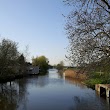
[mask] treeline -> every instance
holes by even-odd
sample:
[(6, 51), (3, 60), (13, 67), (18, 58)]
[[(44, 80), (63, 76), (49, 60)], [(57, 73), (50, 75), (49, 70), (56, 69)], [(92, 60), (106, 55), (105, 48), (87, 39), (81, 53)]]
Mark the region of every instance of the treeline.
[(47, 58), (44, 56), (38, 56), (34, 58), (33, 56), (32, 61), (32, 65), (35, 66), (39, 66), (40, 68), (41, 73), (44, 73), (42, 74), (46, 73), (49, 68), (49, 62), (48, 58)]
[(17, 43), (8, 39), (2, 39), (0, 43), (0, 78), (6, 78), (4, 77), (14, 76), (20, 74), (24, 74), (26, 69), (26, 59), (23, 54), (18, 51), (18, 46), (17, 48), (18, 44)]
[(26, 57), (22, 54), (24, 53), (20, 53), (18, 50), (18, 43), (15, 42), (11, 40), (7, 39), (2, 39), (0, 43), (0, 82), (4, 81), (5, 80), (10, 80), (16, 77), (22, 77), (27, 75), (27, 68), (29, 71), (29, 67), (30, 65), (34, 67), (35, 66), (39, 66), (40, 70), (43, 72), (45, 72), (48, 68), (48, 63), (49, 63), (48, 59), (44, 56), (40, 56), (32, 59), (32, 65), (31, 63), (26, 61)]

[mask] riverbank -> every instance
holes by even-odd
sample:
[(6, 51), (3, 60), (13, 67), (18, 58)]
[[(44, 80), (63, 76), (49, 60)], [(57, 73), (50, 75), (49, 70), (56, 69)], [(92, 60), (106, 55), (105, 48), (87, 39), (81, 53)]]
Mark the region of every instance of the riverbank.
[(81, 71), (81, 73), (77, 71), (79, 70), (68, 69), (64, 71), (65, 77), (70, 78), (77, 80), (79, 80), (85, 85), (93, 89), (95, 89), (95, 84), (97, 84), (101, 82), (101, 81), (94, 79), (89, 79), (86, 73), (82, 73)]
[(98, 94), (97, 96), (93, 90), (86, 87), (85, 85), (81, 84), (79, 80), (74, 80), (71, 78), (67, 78), (66, 76), (66, 81), (63, 80), (63, 77), (59, 76), (61, 75), (57, 73), (57, 70), (51, 71), (53, 70), (49, 70), (47, 74), (48, 75), (41, 76), (41, 73), (39, 76), (26, 78), (22, 78), (19, 80), (13, 81), (10, 87), (10, 83), (3, 84), (0, 84), (0, 108), (3, 110), (23, 110), (27, 108), (30, 110), (54, 110), (95, 110), (99, 110), (100, 108), (104, 110), (109, 110), (109, 105), (106, 100), (100, 99)]
[(0, 77), (0, 83), (4, 83), (13, 81), (17, 79), (21, 79), (22, 78), (31, 76), (35, 75), (39, 75), (37, 74), (21, 74), (17, 75), (14, 75), (2, 77)]
[(109, 84), (110, 82), (110, 78), (108, 81), (109, 76), (107, 77), (108, 76), (104, 77), (104, 74), (100, 74), (100, 72), (96, 72), (90, 73), (88, 76), (87, 74), (83, 72), (79, 72), (78, 70), (71, 69), (67, 69), (64, 71), (65, 77), (69, 77), (74, 79), (77, 80), (81, 80), (83, 84), (84, 84), (89, 87), (93, 89), (95, 89), (95, 85), (98, 84)]
[(85, 73), (80, 74), (82, 73), (80, 73), (76, 70), (70, 69), (68, 69), (64, 71), (65, 75), (65, 77), (68, 77), (76, 79), (85, 80), (87, 79), (87, 77)]

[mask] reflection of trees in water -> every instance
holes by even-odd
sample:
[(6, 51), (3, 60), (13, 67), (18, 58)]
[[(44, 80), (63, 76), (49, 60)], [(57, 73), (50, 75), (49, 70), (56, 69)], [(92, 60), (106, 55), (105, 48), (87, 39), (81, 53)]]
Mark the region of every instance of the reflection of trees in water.
[(27, 97), (28, 93), (27, 92), (27, 85), (28, 81), (25, 77), (24, 79), (17, 80), (16, 82), (18, 86), (18, 89), (17, 87), (19, 97), (18, 100), (19, 105), (22, 105), (22, 108), (25, 110), (26, 110), (27, 105), (26, 104), (28, 100)]
[[(75, 96), (71, 99), (73, 99), (73, 107), (70, 107), (70, 110), (109, 110), (110, 108), (108, 104), (107, 104), (105, 100), (103, 101), (99, 99), (93, 95), (92, 96), (93, 93), (92, 92), (86, 93), (86, 91), (84, 91), (84, 94), (82, 93), (83, 91), (80, 93), (84, 95), (81, 95)], [(72, 84), (73, 84), (81, 88), (81, 89), (88, 88), (80, 82), (82, 81), (80, 80), (78, 80), (71, 78), (66, 77), (65, 80)]]
[(59, 78), (63, 78), (63, 72), (57, 72), (59, 76)]
[[(106, 104), (106, 106), (104, 106), (105, 104), (101, 102), (97, 99), (94, 99), (90, 97), (91, 98), (87, 97), (85, 97), (81, 96), (83, 97), (79, 96), (74, 96), (73, 99), (73, 107), (70, 107), (70, 110), (109, 110), (109, 108), (110, 110), (109, 105)], [(105, 101), (105, 103), (106, 103), (106, 102)]]
[(49, 84), (49, 79), (48, 78), (44, 76), (40, 76), (40, 78), (39, 76), (37, 80), (36, 83), (37, 81), (36, 86), (41, 87), (43, 87)]
[(20, 106), (17, 106), (21, 104), (19, 103), (25, 102), (25, 104), (27, 99), (26, 98), (27, 93), (26, 95), (27, 92), (25, 91), (27, 90), (26, 87), (26, 80), (20, 80), (16, 82), (13, 82), (10, 86), (7, 82), (7, 84), (1, 84), (0, 87), (0, 110), (2, 109), (3, 110), (18, 110), (16, 109)]
[(71, 83), (72, 84), (73, 84), (81, 88), (81, 89), (88, 88), (83, 84), (82, 84), (81, 80), (73, 79), (74, 78), (65, 77), (65, 80)]
[(90, 104), (88, 108), (88, 101), (84, 99), (82, 98), (84, 97), (74, 96), (73, 98), (74, 104), (75, 102), (75, 105), (72, 110), (89, 110), (87, 109), (91, 110), (95, 110), (97, 109), (92, 109), (95, 107), (91, 106), (94, 107), (91, 109)]
[(17, 106), (18, 106), (17, 103), (17, 97), (18, 99), (17, 95), (17, 91), (11, 86), (4, 84), (2, 85), (0, 85), (1, 86), (0, 89), (0, 108), (2, 108), (2, 110), (16, 110)]

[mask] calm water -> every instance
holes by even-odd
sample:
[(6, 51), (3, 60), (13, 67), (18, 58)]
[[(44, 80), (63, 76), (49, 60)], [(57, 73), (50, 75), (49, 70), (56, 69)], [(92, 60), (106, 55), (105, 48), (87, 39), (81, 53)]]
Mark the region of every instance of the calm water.
[(10, 87), (9, 83), (5, 84), (0, 86), (0, 110), (109, 110), (109, 104), (105, 99), (101, 98), (96, 94), (94, 90), (90, 89), (83, 85), (78, 81), (74, 81), (76, 80), (62, 78), (57, 72), (57, 70), (49, 70), (48, 74), (43, 76), (33, 76), (35, 77), (21, 79), (11, 83), (13, 84)]

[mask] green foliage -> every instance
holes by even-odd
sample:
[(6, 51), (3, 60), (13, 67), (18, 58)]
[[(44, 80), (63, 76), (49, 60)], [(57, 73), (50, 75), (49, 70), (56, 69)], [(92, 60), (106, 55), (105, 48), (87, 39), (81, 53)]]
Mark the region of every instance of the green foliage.
[(99, 71), (101, 72), (92, 72), (87, 75), (89, 76), (88, 80), (85, 81), (86, 84), (90, 87), (94, 88), (95, 86), (95, 84), (110, 84), (110, 74), (108, 73), (103, 72)]
[(90, 79), (85, 81), (85, 82), (87, 85), (88, 86), (94, 88), (95, 88), (95, 84), (99, 84), (103, 83), (103, 80), (101, 79), (95, 78), (97, 79)]
[(19, 70), (20, 75), (22, 72), (22, 74), (25, 73), (26, 69), (26, 63), (25, 58), (23, 54), (21, 54), (18, 58)]
[(17, 43), (8, 39), (2, 39), (0, 43), (0, 78), (3, 79), (3, 78), (5, 79), (9, 77), (12, 78), (10, 77), (14, 77), (18, 75), (18, 73), (23, 74), (25, 72), (26, 68), (25, 57), (24, 58), (23, 54), (20, 54), (17, 47)]
[(15, 68), (16, 68), (18, 64), (17, 61), (19, 54), (18, 50), (17, 49), (17, 43), (12, 41), (8, 39), (3, 39), (0, 43), (0, 76), (9, 75), (11, 73), (15, 73), (16, 72)]
[(49, 67), (48, 63), (49, 63), (48, 59), (44, 56), (40, 56), (32, 59), (32, 64), (35, 66), (39, 66), (42, 72), (43, 70), (44, 72), (47, 71), (48, 67)]
[(18, 59), (18, 63), (22, 65), (23, 64), (25, 64), (25, 58), (23, 54), (21, 54)]
[(55, 66), (53, 66), (49, 64), (49, 69), (51, 69)]
[(59, 64), (57, 64), (56, 68), (59, 70), (63, 70), (64, 66), (63, 60), (62, 62), (61, 60)]

